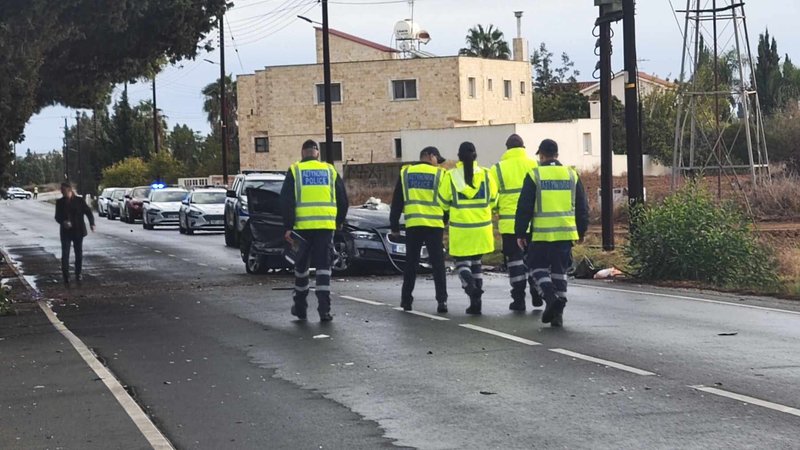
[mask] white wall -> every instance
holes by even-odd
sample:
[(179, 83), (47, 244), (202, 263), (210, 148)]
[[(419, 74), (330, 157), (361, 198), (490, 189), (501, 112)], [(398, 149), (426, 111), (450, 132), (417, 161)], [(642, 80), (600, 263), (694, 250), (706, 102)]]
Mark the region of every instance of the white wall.
[(410, 130), (402, 131), (400, 136), (402, 141), (403, 151), (403, 161), (418, 161), (419, 151), (428, 146), (436, 146), (443, 156), (451, 161), (458, 161), (457, 154), (460, 144), (466, 141), (472, 142), (476, 147), (478, 154), (478, 161), (481, 166), (488, 167), (498, 162), (505, 150), (506, 139), (515, 132), (516, 126), (512, 124), (507, 125), (464, 127), (434, 130)]
[[(478, 163), (487, 168), (499, 161), (505, 151), (505, 142), (509, 135), (516, 133), (521, 136), (531, 157), (536, 158), (535, 154), (540, 142), (545, 139), (553, 139), (559, 144), (559, 159), (563, 164), (573, 166), (579, 171), (600, 171), (600, 121), (596, 119), (578, 119), (573, 121), (469, 127), (434, 130), (410, 130), (401, 132), (404, 161), (416, 161), (421, 148), (431, 145), (436, 146), (446, 159), (456, 161), (458, 148), (463, 141), (469, 141), (475, 144), (478, 151)], [(657, 176), (670, 174), (669, 168), (654, 163), (649, 156), (644, 155), (644, 176)], [(627, 157), (623, 155), (614, 155), (612, 164), (614, 177), (627, 173)], [(584, 134), (588, 134), (591, 142), (591, 154), (585, 154)]]

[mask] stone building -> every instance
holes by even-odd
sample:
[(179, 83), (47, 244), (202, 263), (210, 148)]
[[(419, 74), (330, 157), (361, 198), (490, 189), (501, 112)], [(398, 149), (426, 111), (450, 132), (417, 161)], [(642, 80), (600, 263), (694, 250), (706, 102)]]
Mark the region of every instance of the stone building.
[[(419, 58), (404, 58), (394, 49), (335, 30), (330, 31), (334, 142), (331, 146), (336, 164), (402, 161), (415, 158), (420, 148), (404, 148), (400, 131), (411, 130), (430, 130), (533, 122), (532, 75), (524, 42), (514, 42), (515, 60), (493, 60), (460, 56)], [(328, 147), (324, 140), (323, 75), (321, 44), (321, 31), (317, 30), (317, 60), (315, 64), (270, 67), (237, 78), (241, 166), (243, 170), (267, 170), (284, 169), (297, 160), (302, 142), (308, 138), (320, 141), (324, 153)]]

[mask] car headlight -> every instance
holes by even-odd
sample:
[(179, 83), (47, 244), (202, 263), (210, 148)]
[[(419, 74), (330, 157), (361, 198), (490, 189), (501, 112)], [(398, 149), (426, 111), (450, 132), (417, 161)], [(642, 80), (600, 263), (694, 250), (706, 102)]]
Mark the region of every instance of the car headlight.
[(363, 231), (351, 231), (350, 234), (354, 239), (359, 240), (364, 240), (381, 241), (380, 236), (375, 233), (371, 232)]
[(188, 215), (191, 217), (195, 218), (199, 217), (203, 215), (203, 212), (197, 209), (190, 209)]
[(156, 214), (161, 212), (161, 210), (157, 208), (152, 208), (148, 209), (148, 212), (152, 214)]

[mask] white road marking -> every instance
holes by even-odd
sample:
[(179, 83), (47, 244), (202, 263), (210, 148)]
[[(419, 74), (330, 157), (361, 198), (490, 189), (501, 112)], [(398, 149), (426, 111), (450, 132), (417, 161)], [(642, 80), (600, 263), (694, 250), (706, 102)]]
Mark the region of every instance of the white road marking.
[(191, 262), (191, 260), (187, 258), (181, 258), (182, 261), (187, 262)]
[(386, 304), (380, 302), (369, 300), (354, 297), (345, 295), (339, 295), (339, 297), (350, 300), (358, 302), (376, 306), (382, 306)]
[(795, 408), (767, 401), (744, 395), (731, 392), (716, 388), (699, 385), (697, 386), (690, 386), (692, 389), (728, 398), (755, 405), (781, 412), (800, 417), (800, 409)]
[(450, 319), (444, 317), (433, 315), (418, 311), (410, 310), (412, 311), (404, 311), (402, 307), (396, 307), (392, 309), (399, 311), (435, 320), (442, 321), (449, 321)]
[(557, 348), (555, 349), (549, 349), (550, 351), (572, 357), (573, 358), (579, 359), (614, 368), (643, 376), (653, 376), (657, 374), (630, 366), (582, 354), (563, 349)]
[(208, 267), (208, 264), (202, 263), (197, 263), (198, 266), (207, 267)]
[(159, 250), (154, 250), (155, 253), (159, 253), (159, 254), (163, 252)]
[(775, 308), (766, 307), (736, 303), (724, 301), (707, 299), (695, 297), (670, 294), (656, 293), (641, 291), (596, 286), (578, 283), (573, 283), (572, 285), (583, 288), (590, 289), (595, 289), (632, 294), (636, 294), (659, 297), (670, 298), (695, 301), (714, 304), (718, 304), (765, 311), (785, 313), (796, 315), (800, 315), (800, 312)]
[(177, 258), (177, 256), (173, 254), (168, 254), (168, 256), (173, 258)]
[(66, 338), (81, 357), (110, 391), (137, 427), (154, 449), (175, 449), (172, 445), (128, 393), (114, 376), (97, 358), (88, 347), (59, 320), (46, 302), (40, 300), (37, 303), (55, 328)]
[(470, 324), (460, 324), (461, 327), (481, 332), (513, 341), (516, 342), (531, 346), (536, 346), (541, 344), (537, 342), (523, 338), (505, 333), (490, 329)]
[(229, 269), (225, 267), (219, 267), (219, 269), (224, 271), (228, 271)]

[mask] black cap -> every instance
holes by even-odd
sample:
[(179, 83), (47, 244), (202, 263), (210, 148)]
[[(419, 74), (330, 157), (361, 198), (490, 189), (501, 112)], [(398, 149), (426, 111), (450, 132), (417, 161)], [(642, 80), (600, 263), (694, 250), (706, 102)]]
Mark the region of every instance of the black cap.
[(517, 134), (514, 134), (510, 135), (505, 144), (507, 149), (524, 147), (524, 142), (522, 138)]
[(72, 188), (72, 184), (70, 182), (66, 181), (65, 181), (61, 183), (60, 187), (63, 188), (67, 188), (71, 189)]
[(312, 149), (319, 150), (318, 144), (313, 140), (308, 139), (310, 140), (305, 141), (302, 146), (302, 150), (307, 150)]
[(558, 155), (558, 144), (554, 140), (548, 139), (544, 139), (541, 143), (536, 154), (542, 154), (546, 156), (552, 157)]
[(420, 153), (420, 158), (427, 156), (435, 156), (439, 165), (443, 163), (447, 160), (442, 156), (437, 148), (432, 146), (430, 146), (423, 149)]

